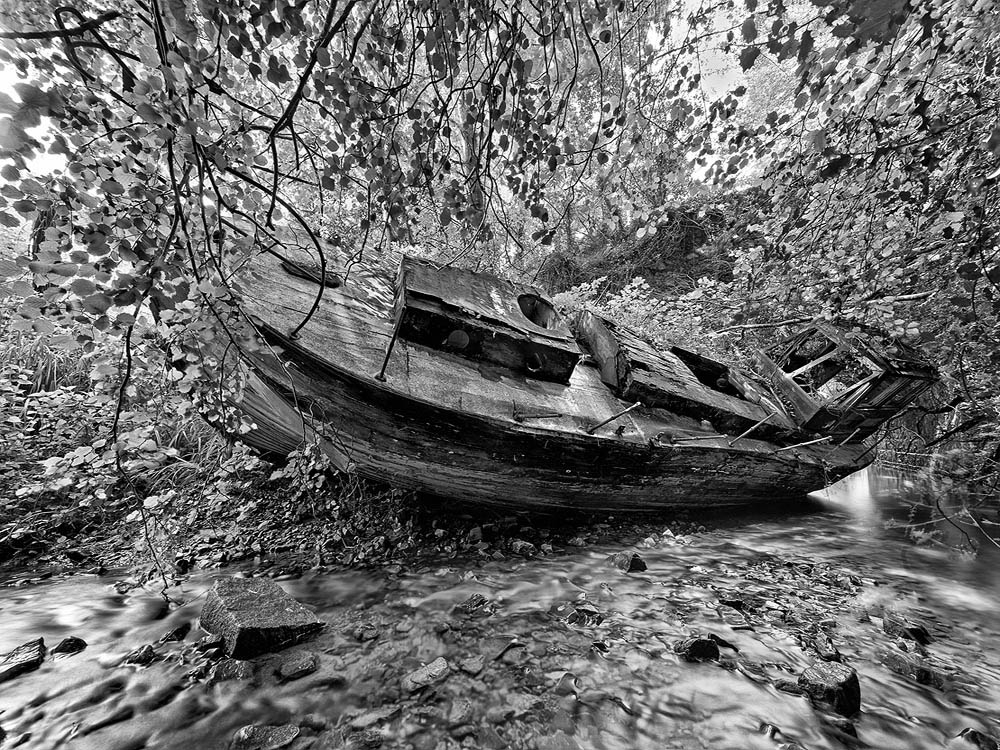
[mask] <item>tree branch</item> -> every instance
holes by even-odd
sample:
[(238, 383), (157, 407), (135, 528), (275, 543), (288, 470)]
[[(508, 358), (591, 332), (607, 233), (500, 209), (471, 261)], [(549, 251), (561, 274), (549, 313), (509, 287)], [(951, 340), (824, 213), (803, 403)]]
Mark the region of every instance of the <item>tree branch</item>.
[(121, 11), (109, 11), (93, 19), (86, 21), (75, 27), (42, 31), (20, 31), (0, 32), (0, 39), (30, 40), (35, 39), (65, 39), (81, 35), (121, 16)]

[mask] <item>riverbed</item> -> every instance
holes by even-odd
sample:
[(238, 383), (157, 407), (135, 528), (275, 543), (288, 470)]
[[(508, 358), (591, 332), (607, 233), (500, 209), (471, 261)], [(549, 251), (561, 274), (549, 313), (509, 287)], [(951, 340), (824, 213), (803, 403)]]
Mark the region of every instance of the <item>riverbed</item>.
[[(363, 570), (316, 570), (278, 583), (328, 624), (320, 637), (255, 661), (246, 672), (224, 679), (213, 668), (217, 654), (199, 647), (198, 614), (213, 580), (224, 575), (255, 575), (254, 568), (196, 572), (160, 596), (157, 586), (130, 588), (120, 575), (80, 575), (42, 581), (33, 570), (9, 574), (0, 593), (0, 652), (42, 636), (49, 647), (72, 635), (89, 644), (80, 654), (48, 656), (40, 668), (0, 686), (0, 726), (7, 736), (2, 748), (227, 748), (247, 725), (280, 727), (264, 745), (248, 740), (241, 747), (532, 748), (808, 748), (872, 747), (886, 750), (976, 746), (956, 736), (968, 727), (1000, 736), (1000, 582), (997, 549), (986, 545), (974, 556), (937, 544), (917, 545), (885, 521), (907, 517), (895, 503), (857, 480), (834, 497), (801, 508), (718, 518), (690, 534), (675, 534), (655, 520), (623, 537), (600, 528), (582, 532), (583, 543), (528, 557), (427, 556), (402, 565)], [(823, 658), (818, 640), (836, 649), (842, 662), (858, 671), (862, 710), (847, 718), (795, 691), (798, 674)], [(717, 659), (686, 662), (674, 646), (689, 635), (711, 636), (720, 647)], [(443, 656), (448, 673), (420, 691), (408, 689), (404, 677)], [(930, 636), (925, 646), (886, 632), (887, 616), (919, 624)], [(899, 653), (919, 655), (933, 679), (893, 671)], [(647, 569), (623, 573), (607, 557), (635, 550)], [(314, 659), (313, 668), (288, 680), (278, 676), (288, 660)], [(127, 653), (151, 643), (156, 659), (145, 665), (123, 663)]]

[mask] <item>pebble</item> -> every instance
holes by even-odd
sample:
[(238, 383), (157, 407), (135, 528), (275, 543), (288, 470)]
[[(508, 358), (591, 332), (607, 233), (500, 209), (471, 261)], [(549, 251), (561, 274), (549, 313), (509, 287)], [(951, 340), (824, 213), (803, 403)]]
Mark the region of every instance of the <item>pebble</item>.
[(889, 635), (915, 641), (921, 645), (928, 645), (932, 640), (927, 630), (922, 624), (913, 622), (902, 616), (889, 613), (886, 613), (883, 618), (883, 631)]
[(69, 655), (78, 653), (86, 649), (88, 644), (83, 639), (73, 636), (69, 636), (60, 641), (52, 650), (53, 654), (61, 653)]
[(252, 664), (248, 661), (226, 658), (221, 660), (213, 666), (208, 678), (211, 684), (232, 680), (247, 680), (252, 678), (254, 674), (254, 669)]
[(710, 660), (716, 660), (720, 657), (719, 644), (712, 639), (698, 636), (691, 636), (675, 643), (673, 647), (674, 652), (680, 655), (685, 661), (694, 662), (698, 662)]
[(960, 748), (958, 747), (967, 748), (970, 750), (1000, 750), (1000, 740), (973, 728), (966, 728), (961, 731), (957, 737), (955, 742), (949, 743), (949, 747)]
[(450, 667), (447, 661), (443, 657), (439, 657), (430, 663), (413, 671), (403, 677), (402, 682), (403, 689), (409, 692), (413, 692), (422, 688), (428, 686), (445, 678), (450, 671)]
[(461, 671), (474, 676), (480, 673), (483, 669), (485, 665), (485, 657), (481, 655), (476, 655), (459, 660), (458, 666)]
[(22, 645), (4, 655), (0, 660), (0, 684), (28, 672), (37, 669), (43, 662), (46, 651), (43, 638), (37, 638)]
[(798, 685), (816, 701), (830, 704), (837, 713), (849, 717), (860, 710), (861, 697), (859, 681), (856, 670), (836, 662), (818, 662), (806, 669), (798, 678)]
[(277, 671), (279, 678), (283, 681), (290, 681), (298, 679), (314, 672), (318, 669), (319, 663), (318, 657), (314, 652), (304, 651), (289, 656), (283, 659), (279, 665)]
[(520, 539), (516, 539), (511, 542), (510, 547), (511, 551), (515, 554), (520, 554), (526, 557), (536, 554), (537, 550), (534, 544)]
[(128, 653), (124, 660), (125, 664), (144, 666), (148, 665), (154, 661), (156, 657), (156, 653), (151, 644), (146, 644)]
[(234, 735), (230, 750), (280, 750), (290, 745), (300, 735), (300, 729), (295, 725), (272, 726), (249, 725), (241, 728)]
[(610, 555), (607, 559), (613, 566), (626, 573), (646, 571), (647, 567), (645, 562), (637, 552), (623, 551)]

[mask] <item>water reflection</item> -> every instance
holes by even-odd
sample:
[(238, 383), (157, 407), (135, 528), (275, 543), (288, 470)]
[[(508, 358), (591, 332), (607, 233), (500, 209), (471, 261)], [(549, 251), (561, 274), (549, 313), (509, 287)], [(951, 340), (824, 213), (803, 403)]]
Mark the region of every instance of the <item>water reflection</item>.
[[(395, 705), (364, 740), (387, 747), (661, 748), (774, 748), (793, 740), (812, 750), (843, 748), (847, 740), (835, 719), (779, 687), (817, 659), (809, 638), (825, 631), (862, 680), (862, 711), (853, 724), (864, 746), (890, 749), (939, 748), (966, 726), (990, 729), (988, 719), (1000, 700), (1000, 666), (993, 648), (1000, 629), (1000, 609), (993, 553), (971, 559), (941, 547), (916, 547), (886, 521), (906, 518), (906, 510), (881, 479), (856, 474), (807, 506), (712, 519), (707, 532), (677, 537), (652, 523), (638, 534), (606, 538), (587, 547), (530, 560), (428, 559), (403, 572), (365, 571), (314, 574), (282, 584), (330, 624), (322, 638), (306, 647), (320, 652), (322, 669), (305, 679), (279, 685), (263, 665), (254, 681), (213, 684), (184, 678), (192, 668), (190, 648), (178, 643), (157, 646), (164, 658), (147, 668), (121, 667), (121, 655), (196, 617), (212, 575), (193, 576), (174, 593), (186, 603), (170, 609), (152, 592), (115, 593), (112, 580), (87, 577), (45, 582), (1, 591), (0, 650), (42, 635), (50, 646), (70, 633), (91, 643), (79, 656), (48, 660), (39, 671), (0, 686), (1, 724), (11, 738), (28, 735), (24, 748), (223, 748), (242, 724), (286, 723), (333, 728), (312, 733), (318, 750), (345, 732), (347, 743), (361, 741), (349, 726), (374, 709)], [(884, 653), (895, 646), (878, 625), (885, 611), (902, 612), (927, 624), (934, 637), (930, 652), (952, 677), (942, 690), (885, 669)], [(452, 664), (454, 672), (436, 688), (412, 697), (399, 689), (401, 675), (442, 655)], [(727, 644), (718, 663), (687, 664), (674, 653), (673, 643), (691, 633), (712, 633)], [(636, 546), (649, 567), (642, 573), (623, 574), (605, 562), (609, 553)], [(475, 593), (490, 600), (489, 611), (473, 617), (455, 613)], [(449, 719), (462, 699), (473, 703), (470, 733)], [(353, 635), (363, 622), (378, 636), (364, 641)], [(457, 666), (480, 657), (482, 671), (464, 671)]]

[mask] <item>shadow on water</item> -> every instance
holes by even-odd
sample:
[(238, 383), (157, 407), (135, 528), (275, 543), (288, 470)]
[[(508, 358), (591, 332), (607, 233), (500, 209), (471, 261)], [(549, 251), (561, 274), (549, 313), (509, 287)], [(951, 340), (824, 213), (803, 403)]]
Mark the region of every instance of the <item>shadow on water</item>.
[[(188, 577), (173, 592), (183, 604), (169, 607), (151, 591), (118, 591), (112, 578), (81, 577), (0, 589), (0, 650), (42, 635), (50, 645), (69, 634), (91, 644), (81, 655), (48, 659), (39, 670), (0, 686), (0, 723), (10, 738), (26, 737), (24, 748), (226, 748), (237, 728), (249, 724), (294, 724), (302, 729), (291, 750), (334, 747), (441, 748), (689, 748), (773, 750), (790, 741), (812, 750), (864, 747), (905, 750), (943, 747), (966, 726), (999, 734), (995, 712), (1000, 702), (1000, 663), (993, 647), (1000, 632), (1000, 600), (994, 551), (963, 556), (944, 546), (916, 545), (886, 522), (909, 518), (903, 503), (870, 475), (861, 475), (796, 506), (694, 519), (691, 533), (674, 533), (653, 519), (591, 534), (586, 545), (529, 558), (428, 557), (408, 567), (346, 571), (316, 571), (281, 584), (329, 624), (320, 638), (255, 664), (253, 679), (211, 683), (192, 645), (198, 630), (181, 643), (157, 643), (165, 631), (195, 621), (213, 574)], [(827, 636), (861, 680), (862, 708), (849, 724), (787, 689), (804, 669), (819, 659), (814, 642)], [(936, 687), (887, 669), (887, 654), (899, 648), (881, 625), (891, 612), (922, 622), (932, 634), (927, 656), (944, 677)], [(674, 645), (689, 634), (710, 634), (723, 643), (719, 660), (688, 664), (675, 653)], [(277, 661), (307, 649), (319, 655), (317, 672), (283, 684), (273, 677)], [(402, 676), (441, 656), (452, 669), (437, 685), (411, 693), (402, 687)], [(647, 569), (625, 574), (607, 562), (609, 554), (635, 549)], [(147, 667), (121, 665), (122, 655), (146, 643), (154, 643), (159, 658)]]

